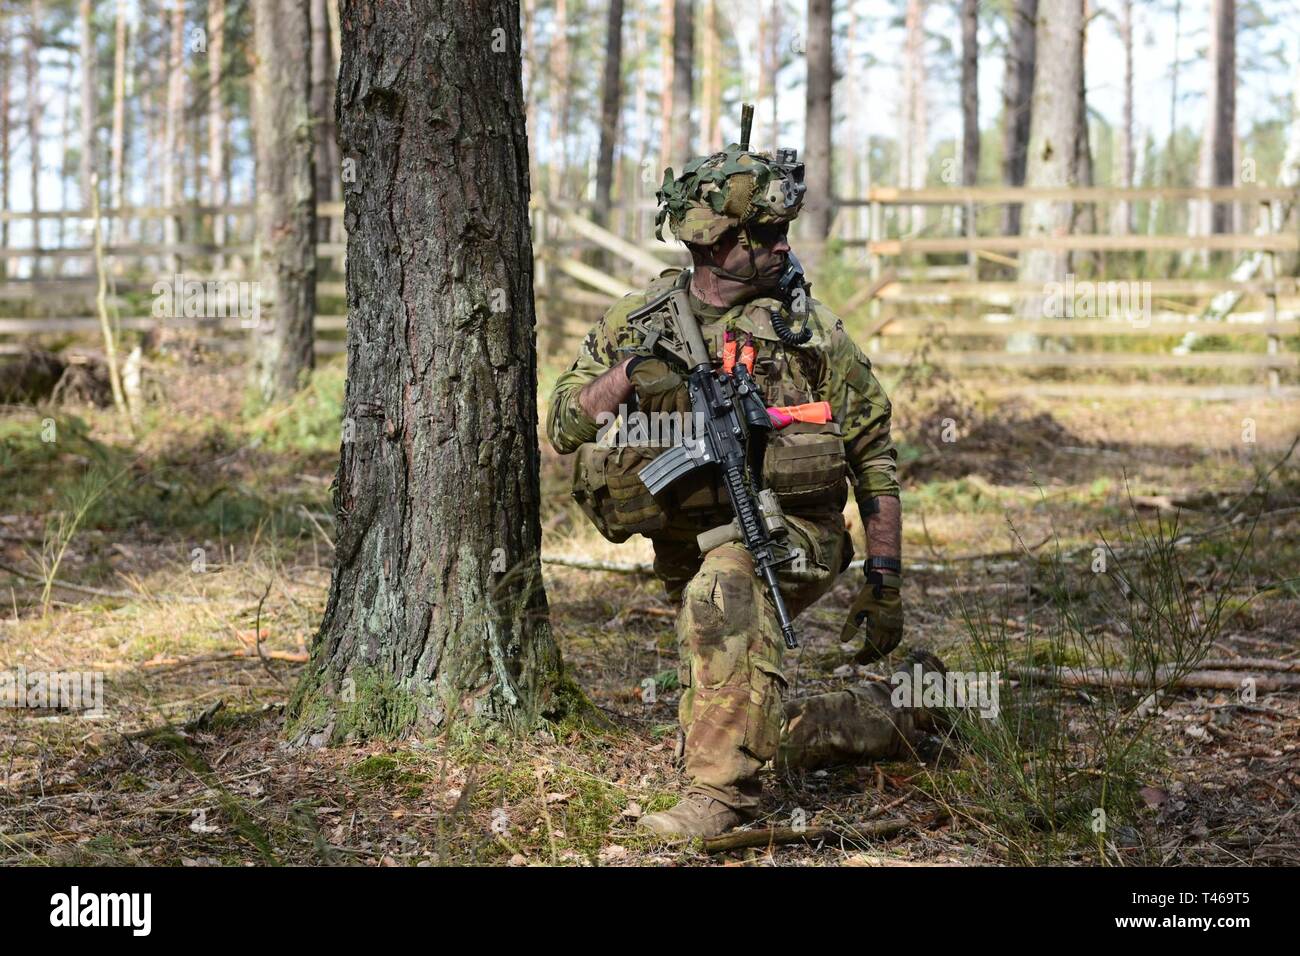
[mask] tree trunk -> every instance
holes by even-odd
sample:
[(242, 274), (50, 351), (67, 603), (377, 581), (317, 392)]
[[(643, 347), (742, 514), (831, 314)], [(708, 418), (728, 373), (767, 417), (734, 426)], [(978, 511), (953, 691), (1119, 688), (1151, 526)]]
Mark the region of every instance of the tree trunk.
[[(1206, 109), (1206, 123), (1199, 165), (1199, 181), (1202, 186), (1232, 186), (1234, 181), (1235, 94), (1236, 90), (1235, 25), (1235, 0), (1212, 0), (1211, 10), (1209, 55), (1210, 75)], [(1200, 202), (1196, 233), (1222, 233), (1231, 231), (1231, 208), (1229, 204)]]
[(978, 0), (961, 0), (960, 12), (962, 32), (961, 94), (963, 122), (962, 155), (962, 185), (973, 186), (977, 183), (980, 153), (978, 78)]
[[(1074, 141), (1075, 169), (1074, 180), (1077, 185), (1084, 187), (1095, 186), (1094, 163), (1091, 147), (1086, 92), (1086, 55), (1089, 0), (1083, 0), (1083, 8), (1081, 16), (1082, 32), (1078, 53), (1078, 101)], [(1097, 232), (1098, 223), (1097, 206), (1091, 203), (1081, 203), (1074, 206), (1071, 231), (1092, 234)], [(1099, 255), (1097, 251), (1073, 252), (1069, 257), (1071, 271), (1078, 271), (1078, 263), (1082, 261), (1098, 262)]]
[[(1027, 154), (1031, 121), (1036, 59), (1036, 25), (1039, 0), (1016, 0), (1009, 13), (1009, 42), (1005, 60), (1003, 88), (1002, 151), (1002, 177), (1004, 185), (1012, 187), (1024, 186)], [(1008, 204), (1003, 207), (1002, 232), (1007, 235), (1020, 234), (1021, 204)]]
[(672, 128), (671, 137), (671, 155), (677, 163), (684, 164), (693, 154), (693, 133), (691, 117), (693, 101), (694, 0), (675, 0), (673, 22)]
[[(311, 52), (312, 114), (316, 153), (315, 158), (317, 199), (322, 202), (336, 200), (336, 186), (340, 176), (334, 116), (334, 91), (337, 65), (333, 58), (328, 13), (328, 6), (336, 0), (312, 0), (311, 17)], [(331, 234), (331, 220), (326, 219), (317, 224), (317, 236), (322, 241), (329, 241)]]
[(92, 0), (80, 0), (79, 18), (81, 25), (80, 48), (81, 84), (80, 88), (82, 133), (79, 177), (83, 209), (90, 209), (91, 178), (96, 162), (96, 85), (97, 62), (92, 20), (93, 8)]
[[(0, 212), (7, 214), (10, 210), (11, 178), (11, 161), (10, 124), (12, 64), (11, 59), (11, 28), (8, 13), (0, 13)], [(9, 221), (7, 217), (0, 217), (0, 247), (9, 247)], [(0, 279), (6, 278), (9, 272), (8, 259), (0, 259)]]
[[(539, 67), (541, 60), (538, 50), (536, 0), (523, 0), (523, 21), (524, 27), (523, 50), (524, 57), (523, 64), (525, 79), (524, 84), (526, 108), (526, 122), (529, 135), (535, 138), (539, 137), (538, 105), (541, 97), (542, 85), (539, 80)], [(541, 184), (535, 151), (530, 151), (529, 164), (530, 182), (532, 189), (540, 189)], [(330, 0), (330, 7), (337, 12), (337, 2)]]
[[(1080, 120), (1081, 51), (1083, 36), (1083, 0), (1040, 0), (1038, 9), (1036, 71), (1032, 104), (1032, 119), (1027, 162), (1026, 185), (1032, 187), (1070, 187), (1078, 184), (1078, 139)], [(1032, 237), (1054, 237), (1068, 235), (1072, 222), (1072, 204), (1068, 202), (1038, 202), (1025, 204), (1025, 234)], [(1018, 276), (1021, 282), (1045, 283), (1064, 280), (1068, 267), (1068, 254), (1061, 251), (1038, 249), (1022, 253)], [(1021, 313), (1029, 318), (1042, 317), (1042, 298), (1031, 296), (1023, 299)]]
[[(38, 250), (42, 245), (41, 240), (39, 190), (41, 153), (41, 143), (40, 130), (42, 115), (40, 95), (40, 72), (39, 53), (43, 38), (42, 22), (43, 10), (40, 0), (32, 0), (31, 7), (28, 42), (25, 48), (25, 65), (28, 106), (28, 143), (30, 163), (30, 198), (32, 218), (32, 247)], [(32, 277), (36, 278), (40, 272), (40, 257), (33, 254), (32, 263)]]
[[(357, 181), (346, 189), (349, 252), (347, 263), (349, 368), (341, 458), (335, 490), (338, 535), (329, 600), (307, 673), (290, 707), (297, 737), (318, 742), (441, 725), (458, 716), (525, 726), (552, 710), (560, 667), (540, 572), (540, 493), (531, 243), (528, 227), (527, 143), (520, 73), (518, 0), (488, 5), (437, 0), (419, 5), (343, 1), (343, 47), (339, 88), (340, 143), (346, 155), (358, 158)], [(495, 54), (484, 37), (500, 37), (505, 51)]]
[[(127, 66), (127, 0), (116, 0), (115, 21), (112, 128), (110, 138), (109, 204), (115, 211), (123, 208), (124, 196), (125, 152), (125, 115), (126, 103), (125, 90)], [(108, 245), (114, 245), (122, 227), (122, 217), (116, 214), (110, 221), (108, 231)]]
[(703, 69), (702, 92), (702, 114), (701, 131), (703, 140), (702, 151), (711, 154), (722, 149), (720, 128), (721, 92), (721, 44), (717, 11), (717, 0), (705, 0), (703, 16), (704, 35), (702, 46)]
[(551, 115), (554, 125), (551, 139), (560, 146), (558, 162), (553, 154), (551, 164), (558, 167), (558, 175), (555, 179), (558, 196), (566, 196), (568, 191), (570, 126), (570, 117), (573, 82), (568, 36), (569, 22), (567, 0), (556, 0), (555, 11), (554, 41), (553, 90), (558, 88), (558, 104), (553, 103)]
[(661, 0), (660, 15), (660, 157), (659, 166), (661, 170), (680, 162), (672, 154), (673, 41), (674, 13), (675, 0)]
[[(777, 80), (783, 59), (781, 49), (783, 41), (782, 26), (782, 0), (772, 0), (767, 25), (767, 38), (766, 51), (768, 59), (765, 72), (771, 107), (769, 136), (766, 146), (767, 150), (775, 150), (781, 137), (779, 86)], [(762, 81), (760, 81), (760, 97), (762, 88)]]
[(622, 103), (622, 38), (623, 0), (609, 0), (601, 115), (601, 122), (596, 182), (595, 220), (603, 226), (608, 223), (613, 179), (614, 149), (618, 137), (619, 119)]
[(316, 258), (315, 176), (312, 133), (310, 51), (310, 0), (257, 0), (253, 3), (256, 62), (253, 84), (259, 298), (262, 313), (253, 333), (252, 383), (261, 401), (269, 404), (286, 400), (304, 385), (313, 365)]
[[(182, 175), (181, 134), (184, 118), (185, 78), (184, 50), (185, 0), (173, 0), (169, 49), (168, 88), (163, 164), (164, 168), (162, 205), (173, 208), (180, 203)], [(164, 244), (174, 246), (179, 240), (179, 218), (169, 213), (164, 219)], [(177, 256), (171, 255), (170, 260), (173, 271), (179, 268)]]
[[(900, 150), (901, 181), (904, 188), (919, 189), (926, 185), (928, 166), (928, 131), (926, 85), (926, 67), (924, 53), (926, 0), (907, 0), (905, 19), (905, 47), (903, 59), (903, 108)], [(923, 207), (899, 210), (904, 232), (921, 228), (924, 215)]]
[[(225, 149), (225, 119), (223, 99), (225, 11), (225, 0), (208, 0), (208, 62), (209, 78), (208, 101), (208, 199), (213, 206), (223, 206), (227, 200)], [(213, 243), (221, 247), (226, 242), (226, 217), (220, 213), (213, 213)], [(220, 271), (224, 268), (224, 257), (219, 254), (214, 261), (215, 270)]]
[[(1124, 52), (1123, 98), (1121, 120), (1117, 138), (1117, 150), (1118, 182), (1124, 189), (1134, 186), (1135, 162), (1133, 84), (1134, 69), (1133, 50), (1133, 0), (1122, 0), (1120, 5), (1119, 36)], [(1126, 201), (1116, 204), (1112, 229), (1115, 234), (1126, 235), (1133, 231), (1133, 205)]]
[(829, 235), (832, 217), (831, 201), (833, 190), (831, 146), (832, 134), (833, 46), (833, 27), (832, 0), (808, 0), (806, 59), (807, 66), (805, 164), (808, 189), (803, 216), (806, 222), (804, 235), (819, 243)]
[[(57, 168), (59, 188), (59, 209), (66, 212), (71, 208), (68, 191), (69, 173), (67, 158), (69, 156), (72, 136), (74, 88), (74, 60), (70, 55), (66, 63), (65, 78), (62, 91), (61, 126), (59, 137), (58, 154), (61, 158)], [(57, 222), (57, 248), (62, 249), (66, 247), (66, 230), (69, 220), (65, 217), (60, 217)], [(56, 274), (64, 274), (68, 268), (68, 260), (60, 259), (54, 265)], [(79, 197), (82, 192), (78, 186)]]

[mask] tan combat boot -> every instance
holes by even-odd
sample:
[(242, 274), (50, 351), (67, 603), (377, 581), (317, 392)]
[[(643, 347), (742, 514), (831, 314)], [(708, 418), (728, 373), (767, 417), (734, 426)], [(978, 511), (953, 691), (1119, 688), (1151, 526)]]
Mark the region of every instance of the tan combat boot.
[(640, 826), (662, 836), (684, 839), (718, 836), (729, 831), (742, 822), (742, 817), (734, 810), (721, 802), (699, 793), (689, 793), (672, 809), (644, 816), (639, 821)]

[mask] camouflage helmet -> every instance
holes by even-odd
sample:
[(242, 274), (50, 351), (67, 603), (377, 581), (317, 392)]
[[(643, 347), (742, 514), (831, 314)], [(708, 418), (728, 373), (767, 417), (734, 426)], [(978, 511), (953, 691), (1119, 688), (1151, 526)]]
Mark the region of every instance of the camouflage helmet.
[(728, 229), (749, 224), (772, 224), (791, 221), (797, 217), (804, 197), (803, 164), (796, 162), (794, 149), (779, 149), (775, 155), (748, 150), (747, 145), (731, 144), (719, 153), (693, 158), (676, 178), (671, 167), (665, 170), (663, 184), (656, 194), (659, 209), (656, 218), (655, 236), (662, 241), (662, 226), (666, 218), (674, 236), (683, 242), (705, 245), (713, 245)]

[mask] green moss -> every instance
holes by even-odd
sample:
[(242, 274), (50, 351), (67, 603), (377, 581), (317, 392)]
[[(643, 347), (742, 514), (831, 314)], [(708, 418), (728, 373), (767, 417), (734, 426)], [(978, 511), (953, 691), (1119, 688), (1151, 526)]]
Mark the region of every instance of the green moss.
[[(404, 737), (419, 724), (424, 708), (420, 697), (399, 686), (393, 677), (372, 668), (357, 668), (341, 681), (327, 672), (309, 666), (293, 693), (287, 708), (286, 735), (292, 740), (321, 731), (333, 725), (328, 744), (336, 745), (346, 740), (395, 740)], [(342, 694), (333, 689), (347, 688)]]
[(392, 754), (376, 754), (366, 758), (350, 768), (348, 773), (358, 780), (374, 783), (388, 790), (401, 789), (407, 797), (413, 798), (421, 796), (430, 777), (418, 768), (418, 761), (411, 754), (400, 751)]

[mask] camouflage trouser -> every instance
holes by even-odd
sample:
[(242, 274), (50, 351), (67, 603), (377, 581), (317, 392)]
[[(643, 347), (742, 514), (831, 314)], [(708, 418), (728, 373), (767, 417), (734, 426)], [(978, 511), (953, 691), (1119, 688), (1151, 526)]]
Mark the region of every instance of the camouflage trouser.
[[(683, 688), (678, 717), (684, 737), (684, 763), (691, 790), (718, 799), (744, 814), (756, 810), (762, 790), (757, 771), (770, 759), (783, 768), (804, 768), (900, 754), (915, 731), (912, 713), (890, 707), (888, 685), (870, 685), (783, 703), (780, 696), (788, 684), (780, 665), (784, 646), (775, 611), (745, 549), (738, 542), (722, 545), (701, 558), (693, 542), (655, 540), (655, 569), (673, 601), (682, 600), (677, 622), (680, 678)], [(851, 556), (851, 544), (840, 515), (815, 522), (788, 516), (793, 544), (803, 552), (802, 571), (783, 571), (780, 576), (782, 594), (793, 617), (827, 592)]]

